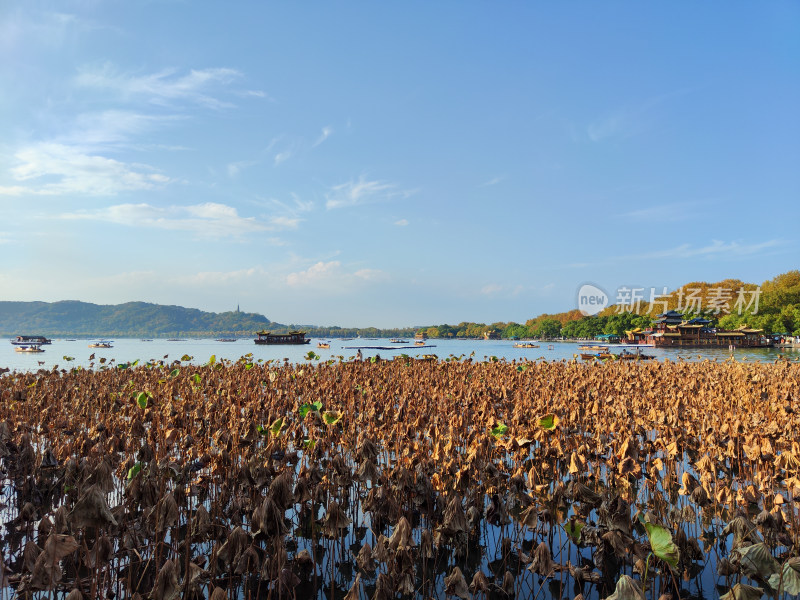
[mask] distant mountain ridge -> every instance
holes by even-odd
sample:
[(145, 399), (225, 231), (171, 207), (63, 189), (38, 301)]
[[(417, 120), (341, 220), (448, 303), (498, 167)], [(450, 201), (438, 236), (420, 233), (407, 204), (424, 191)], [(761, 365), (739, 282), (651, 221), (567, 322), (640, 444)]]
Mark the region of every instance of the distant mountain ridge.
[(134, 337), (209, 336), (236, 336), (251, 335), (256, 331), (264, 329), (275, 331), (286, 330), (287, 326), (272, 322), (261, 314), (235, 311), (216, 313), (171, 305), (161, 305), (143, 302), (132, 302), (116, 305), (99, 305), (80, 301), (34, 302), (0, 301), (0, 336), (39, 335), (61, 337), (88, 337), (105, 336)]

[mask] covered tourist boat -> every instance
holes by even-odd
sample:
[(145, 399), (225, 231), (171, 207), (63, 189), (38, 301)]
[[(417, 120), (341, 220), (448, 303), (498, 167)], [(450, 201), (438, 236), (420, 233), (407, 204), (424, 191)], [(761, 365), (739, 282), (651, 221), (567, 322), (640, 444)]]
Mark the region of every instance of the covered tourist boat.
[(310, 339), (305, 339), (306, 332), (295, 331), (285, 334), (280, 334), (264, 331), (256, 332), (257, 338), (254, 339), (255, 344), (259, 345), (306, 344), (310, 343)]

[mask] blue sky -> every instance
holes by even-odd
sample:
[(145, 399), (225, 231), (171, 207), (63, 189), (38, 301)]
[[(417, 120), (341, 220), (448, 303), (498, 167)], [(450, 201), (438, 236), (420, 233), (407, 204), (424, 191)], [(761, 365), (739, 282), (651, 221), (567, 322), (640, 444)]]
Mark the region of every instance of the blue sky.
[(0, 300), (81, 300), (104, 304), (138, 300), (222, 311), (240, 307), (283, 323), (402, 326), (464, 321), (517, 321), (574, 308), (577, 287), (590, 281), (612, 292), (620, 286), (675, 287), (690, 281), (737, 278), (758, 283), (800, 265), (800, 5), (796, 2), (561, 3), (529, 2), (237, 2), (8, 0), (0, 8)]

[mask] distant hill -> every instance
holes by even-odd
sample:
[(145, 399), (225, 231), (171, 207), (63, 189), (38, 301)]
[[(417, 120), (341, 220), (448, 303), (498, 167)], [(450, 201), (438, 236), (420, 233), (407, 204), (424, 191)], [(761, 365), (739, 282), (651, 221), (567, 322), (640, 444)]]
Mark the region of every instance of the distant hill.
[(100, 305), (78, 301), (40, 302), (24, 302), (0, 301), (0, 336), (27, 335), (41, 335), (59, 337), (86, 337), (109, 336), (132, 337), (211, 336), (244, 336), (263, 329), (275, 331), (285, 330), (287, 326), (272, 322), (260, 314), (234, 311), (219, 313), (206, 312), (197, 309), (140, 302), (132, 302), (116, 305)]

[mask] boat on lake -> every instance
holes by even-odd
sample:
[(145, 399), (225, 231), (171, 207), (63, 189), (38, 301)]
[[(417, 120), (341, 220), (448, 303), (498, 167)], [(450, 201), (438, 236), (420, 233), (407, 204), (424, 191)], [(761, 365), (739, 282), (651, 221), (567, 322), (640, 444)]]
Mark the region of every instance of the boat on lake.
[(584, 360), (602, 360), (615, 359), (617, 355), (607, 352), (600, 352), (596, 353), (580, 353), (580, 357)]
[(254, 343), (258, 345), (283, 345), (287, 344), (298, 345), (306, 344), (310, 343), (310, 339), (305, 339), (306, 332), (299, 331), (295, 331), (285, 334), (280, 334), (264, 331), (256, 332), (257, 338), (254, 339)]
[(111, 341), (103, 340), (99, 340), (99, 341), (91, 343), (87, 346), (90, 348), (104, 348), (108, 349), (113, 347)]
[(513, 347), (518, 348), (538, 348), (541, 347), (537, 344), (532, 343), (528, 342), (522, 342), (520, 343), (515, 343), (514, 342)]
[(21, 345), (25, 346), (34, 345), (48, 345), (52, 343), (52, 340), (47, 338), (43, 336), (24, 336), (20, 335), (10, 341), (12, 345)]
[(30, 345), (18, 345), (14, 348), (16, 352), (23, 353), (40, 353), (45, 351), (38, 344), (34, 344)]
[(235, 338), (220, 338), (215, 340), (215, 341), (220, 342), (228, 342), (228, 343), (232, 342), (236, 342), (238, 340)]
[(397, 344), (404, 344), (408, 343), (408, 340), (406, 340), (394, 338), (395, 339), (389, 339), (390, 343)]
[(330, 342), (318, 342), (317, 345), (318, 348), (327, 349), (331, 348), (330, 347)]

